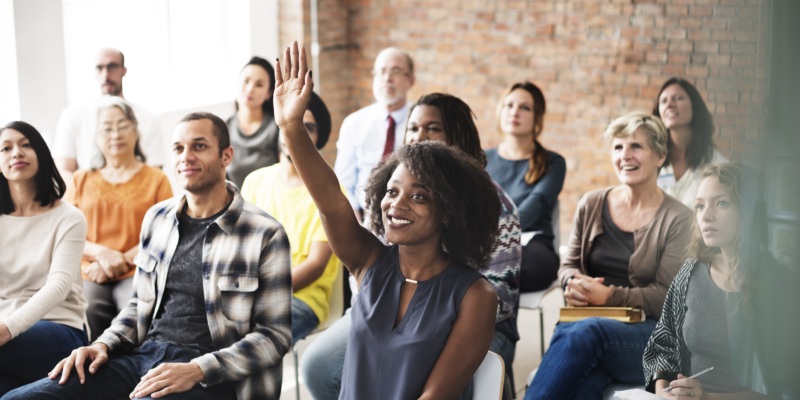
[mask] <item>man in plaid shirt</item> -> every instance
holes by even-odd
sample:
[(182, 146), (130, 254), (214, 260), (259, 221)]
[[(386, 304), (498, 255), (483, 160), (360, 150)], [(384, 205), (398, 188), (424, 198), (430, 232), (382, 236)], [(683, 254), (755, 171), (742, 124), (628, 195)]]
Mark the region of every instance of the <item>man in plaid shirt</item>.
[[(113, 398), (159, 398), (167, 395), (171, 399), (277, 399), (280, 394), (283, 358), (291, 343), (291, 285), (289, 244), (282, 226), (262, 211), (243, 200), (236, 186), (225, 181), (225, 169), (233, 157), (226, 123), (210, 113), (188, 114), (176, 127), (172, 141), (173, 162), (176, 175), (186, 194), (157, 204), (148, 211), (143, 223), (133, 297), (107, 330), (93, 344), (78, 349), (57, 365), (48, 377), (10, 393), (10, 398), (104, 399)], [(78, 379), (70, 378), (73, 367)], [(83, 370), (88, 362), (89, 376)]]

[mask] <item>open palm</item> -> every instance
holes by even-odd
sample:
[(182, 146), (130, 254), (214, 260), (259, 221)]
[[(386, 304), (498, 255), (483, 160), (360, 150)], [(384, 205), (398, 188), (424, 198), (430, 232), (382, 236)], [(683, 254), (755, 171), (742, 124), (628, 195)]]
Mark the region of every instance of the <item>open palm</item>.
[(307, 67), (305, 48), (299, 48), (297, 41), (285, 49), (283, 59), (276, 62), (276, 85), (273, 94), (275, 121), (278, 126), (282, 126), (292, 123), (301, 123), (309, 102), (313, 85), (310, 72)]

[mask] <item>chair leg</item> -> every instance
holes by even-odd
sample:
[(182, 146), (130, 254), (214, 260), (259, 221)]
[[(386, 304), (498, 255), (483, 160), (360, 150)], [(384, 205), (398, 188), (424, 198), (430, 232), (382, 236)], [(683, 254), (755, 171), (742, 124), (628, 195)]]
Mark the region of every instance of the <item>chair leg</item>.
[(540, 323), (540, 341), (541, 357), (543, 358), (545, 350), (544, 325), (543, 308), (540, 307), (538, 310), (539, 311)]
[(296, 400), (300, 400), (300, 396), (299, 373), (298, 354), (297, 350), (296, 345), (292, 345), (292, 349), (294, 361), (295, 378), (295, 382)]

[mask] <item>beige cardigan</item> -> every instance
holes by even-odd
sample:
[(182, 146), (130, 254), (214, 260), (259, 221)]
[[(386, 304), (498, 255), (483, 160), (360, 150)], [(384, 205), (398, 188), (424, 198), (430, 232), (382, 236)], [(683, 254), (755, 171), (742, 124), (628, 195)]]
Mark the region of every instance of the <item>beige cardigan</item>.
[[(613, 292), (607, 301), (606, 306), (617, 306), (640, 307), (650, 316), (656, 318), (660, 316), (668, 287), (679, 270), (685, 256), (692, 229), (693, 215), (689, 209), (671, 196), (664, 194), (664, 199), (650, 223), (634, 231), (634, 250), (628, 266), (629, 279), (633, 286), (629, 288), (611, 286)], [(603, 233), (602, 218), (603, 204), (607, 194), (614, 187), (609, 187), (584, 194), (579, 202), (574, 219), (573, 229), (569, 241), (567, 254), (562, 261), (559, 273), (559, 281), (563, 283), (566, 278), (577, 271), (587, 275), (587, 263), (591, 247), (595, 238)]]

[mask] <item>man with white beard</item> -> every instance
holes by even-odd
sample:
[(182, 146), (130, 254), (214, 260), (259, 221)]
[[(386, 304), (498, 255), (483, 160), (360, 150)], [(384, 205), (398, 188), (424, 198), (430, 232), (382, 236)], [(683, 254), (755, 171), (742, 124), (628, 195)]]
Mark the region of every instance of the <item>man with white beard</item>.
[(400, 147), (404, 139), (405, 126), (410, 104), (405, 97), (415, 81), (413, 61), (408, 54), (394, 47), (383, 49), (376, 57), (373, 70), (373, 94), (377, 102), (359, 110), (345, 118), (340, 129), (337, 145), (337, 154), (334, 170), (346, 192), (357, 215), (361, 216), (366, 206), (364, 198), (364, 186), (372, 170), (384, 157)]

